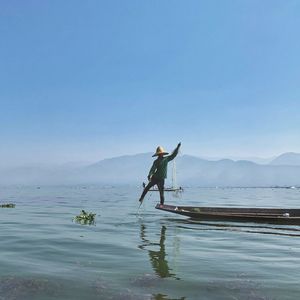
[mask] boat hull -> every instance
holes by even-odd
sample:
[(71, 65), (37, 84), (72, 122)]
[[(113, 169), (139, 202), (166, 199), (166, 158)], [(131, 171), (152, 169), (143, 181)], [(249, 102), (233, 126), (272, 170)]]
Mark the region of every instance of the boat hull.
[(292, 224), (296, 225), (300, 225), (300, 209), (293, 209), (259, 208), (242, 208), (236, 207), (232, 208), (224, 207), (202, 207), (180, 206), (165, 205), (157, 204), (156, 209), (178, 214), (186, 216), (197, 220), (214, 221), (242, 222), (259, 222), (264, 223), (285, 224), (289, 225)]
[[(181, 188), (164, 188), (164, 191), (167, 192), (183, 192), (183, 189)], [(148, 190), (151, 191), (153, 191), (151, 192), (155, 191), (159, 192), (159, 189), (155, 188)]]

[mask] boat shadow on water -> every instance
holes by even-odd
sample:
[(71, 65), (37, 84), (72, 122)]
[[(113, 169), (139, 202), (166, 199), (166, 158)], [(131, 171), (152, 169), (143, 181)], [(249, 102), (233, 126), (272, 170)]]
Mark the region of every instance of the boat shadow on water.
[(190, 230), (213, 231), (228, 231), (242, 233), (262, 234), (267, 235), (289, 236), (292, 237), (300, 237), (300, 226), (278, 225), (274, 224), (262, 223), (243, 223), (215, 221), (202, 221), (195, 219), (165, 218), (164, 221), (171, 223), (176, 223), (178, 228), (182, 228)]

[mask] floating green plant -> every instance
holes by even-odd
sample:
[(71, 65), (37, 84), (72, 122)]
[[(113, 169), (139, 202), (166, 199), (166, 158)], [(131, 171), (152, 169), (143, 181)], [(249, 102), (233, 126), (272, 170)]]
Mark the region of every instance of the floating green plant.
[(12, 203), (8, 203), (6, 204), (0, 204), (0, 207), (3, 208), (15, 208), (16, 205)]
[(92, 213), (85, 212), (83, 209), (80, 214), (81, 215), (76, 216), (74, 219), (76, 222), (81, 224), (86, 225), (86, 224), (90, 225), (95, 223), (95, 218), (96, 214)]

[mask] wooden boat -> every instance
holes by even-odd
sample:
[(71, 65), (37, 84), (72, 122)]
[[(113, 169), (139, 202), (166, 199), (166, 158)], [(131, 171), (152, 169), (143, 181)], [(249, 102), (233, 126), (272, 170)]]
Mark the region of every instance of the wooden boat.
[[(177, 187), (179, 188), (173, 187), (165, 187), (164, 190), (166, 192), (182, 192), (184, 191), (182, 187)], [(159, 191), (157, 187), (153, 187), (155, 188), (152, 188), (148, 191)]]
[(264, 223), (287, 224), (291, 224), (300, 225), (300, 209), (262, 208), (251, 208), (229, 207), (202, 207), (180, 206), (165, 205), (157, 204), (156, 209), (187, 216), (194, 219), (203, 220), (219, 221), (240, 222), (260, 222)]

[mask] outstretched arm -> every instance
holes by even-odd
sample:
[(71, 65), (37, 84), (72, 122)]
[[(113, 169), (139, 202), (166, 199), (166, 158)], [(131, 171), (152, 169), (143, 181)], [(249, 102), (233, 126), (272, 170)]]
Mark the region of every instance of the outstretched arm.
[(172, 154), (168, 156), (168, 161), (170, 161), (174, 159), (177, 155), (180, 147), (181, 145), (181, 143), (178, 143), (177, 147), (175, 149), (172, 153)]

